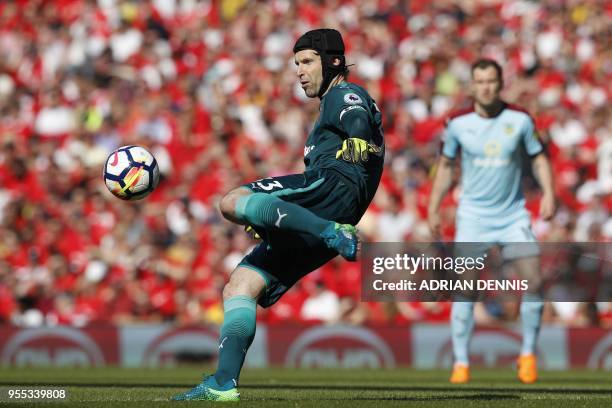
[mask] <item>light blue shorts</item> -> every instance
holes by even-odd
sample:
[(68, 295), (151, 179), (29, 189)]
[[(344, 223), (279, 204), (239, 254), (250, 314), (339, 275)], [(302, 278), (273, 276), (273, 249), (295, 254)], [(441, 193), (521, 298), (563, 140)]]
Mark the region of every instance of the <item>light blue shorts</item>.
[(494, 227), (483, 222), (458, 218), (455, 239), (455, 243), (463, 243), (470, 242), (479, 244), (472, 246), (466, 246), (466, 248), (478, 248), (478, 252), (485, 252), (494, 245), (498, 245), (501, 247), (504, 260), (510, 260), (540, 255), (540, 250), (536, 238), (531, 229), (531, 224), (529, 216), (525, 216), (512, 223), (502, 227)]

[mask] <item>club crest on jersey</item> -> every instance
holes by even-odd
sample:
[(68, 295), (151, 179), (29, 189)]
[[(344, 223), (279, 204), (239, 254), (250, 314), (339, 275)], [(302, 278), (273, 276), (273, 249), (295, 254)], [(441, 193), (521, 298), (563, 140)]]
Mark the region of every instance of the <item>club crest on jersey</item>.
[(515, 130), (513, 125), (509, 123), (508, 123), (504, 125), (504, 131), (507, 136), (511, 137), (515, 135), (514, 129)]
[(357, 94), (353, 93), (349, 93), (345, 95), (344, 96), (344, 102), (348, 104), (354, 105), (363, 103), (362, 100)]

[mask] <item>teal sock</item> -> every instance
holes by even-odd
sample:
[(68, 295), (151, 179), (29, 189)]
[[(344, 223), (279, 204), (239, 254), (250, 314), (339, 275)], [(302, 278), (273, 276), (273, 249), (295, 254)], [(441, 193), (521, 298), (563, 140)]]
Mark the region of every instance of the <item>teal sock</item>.
[(543, 301), (541, 296), (536, 294), (526, 293), (523, 297), (520, 308), (521, 319), (522, 323), (523, 339), (521, 353), (522, 355), (531, 354), (535, 354), (537, 339), (540, 327), (543, 308)]
[(456, 301), (452, 303), (451, 316), (451, 329), (454, 358), (454, 362), (469, 365), (469, 346), (474, 326), (473, 312), (474, 302), (468, 301)]
[(217, 383), (222, 386), (232, 379), (237, 386), (240, 373), (247, 351), (251, 344), (255, 335), (256, 327), (256, 303), (254, 299), (247, 296), (234, 296), (224, 302), (224, 321), (220, 331), (218, 367), (215, 376)]
[(262, 193), (255, 193), (240, 197), (236, 205), (236, 212), (237, 216), (252, 225), (269, 229), (276, 228), (311, 234), (318, 237), (332, 222), (321, 218), (310, 211), (300, 206), (283, 200), (273, 195)]

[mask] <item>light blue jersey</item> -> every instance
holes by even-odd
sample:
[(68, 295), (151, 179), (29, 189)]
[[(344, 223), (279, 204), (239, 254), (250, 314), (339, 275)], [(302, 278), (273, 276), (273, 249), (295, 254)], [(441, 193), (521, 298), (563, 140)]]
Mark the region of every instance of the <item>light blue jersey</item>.
[[(523, 160), (527, 155), (532, 157), (542, 152), (543, 148), (536, 134), (533, 121), (527, 113), (511, 105), (505, 105), (504, 109), (495, 117), (489, 118), (482, 117), (473, 110), (466, 110), (453, 115), (447, 124), (442, 153), (453, 160), (461, 151), (461, 186), (462, 192), (457, 213), (457, 241), (498, 241), (504, 238), (493, 239), (480, 235), (467, 233), (471, 231), (493, 231), (507, 230), (515, 225), (525, 229), (525, 219), (529, 227), (529, 216), (525, 208), (525, 202), (521, 186)], [(511, 241), (521, 241), (515, 237)], [(467, 239), (469, 235), (476, 239)]]
[[(517, 108), (506, 105), (497, 116), (490, 118), (481, 117), (474, 110), (460, 112), (452, 116), (447, 125), (442, 153), (453, 160), (461, 151), (461, 183), (462, 191), (457, 214), (455, 242), (476, 244), (454, 245), (455, 256), (484, 254), (493, 245), (500, 245), (504, 260), (511, 261), (521, 258), (538, 256), (539, 250), (535, 237), (531, 232), (529, 215), (525, 208), (525, 202), (521, 186), (523, 159), (527, 156), (534, 156), (542, 152), (543, 148), (536, 135), (533, 121), (528, 114)], [(469, 343), (474, 326), (473, 311), (473, 302), (459, 301), (453, 303), (451, 314), (452, 341), (455, 362), (468, 365)], [(524, 339), (522, 353), (535, 354), (535, 341), (540, 323), (542, 303), (539, 297), (537, 302), (521, 304)]]

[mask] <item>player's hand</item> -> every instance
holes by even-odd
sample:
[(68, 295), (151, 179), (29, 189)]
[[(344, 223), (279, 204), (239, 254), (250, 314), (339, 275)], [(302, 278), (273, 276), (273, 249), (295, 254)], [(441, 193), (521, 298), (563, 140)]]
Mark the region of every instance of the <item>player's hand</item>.
[(546, 221), (551, 220), (554, 215), (556, 211), (556, 201), (554, 195), (550, 194), (546, 194), (541, 198), (540, 205), (540, 209), (539, 214), (542, 219)]
[(342, 148), (336, 152), (336, 159), (340, 159), (352, 163), (364, 163), (368, 161), (370, 153), (378, 154), (382, 154), (382, 148), (369, 143), (362, 139), (356, 138), (350, 138), (343, 141)]
[(428, 215), (428, 224), (432, 237), (438, 239), (441, 237), (441, 219), (440, 215), (436, 212), (429, 212)]

